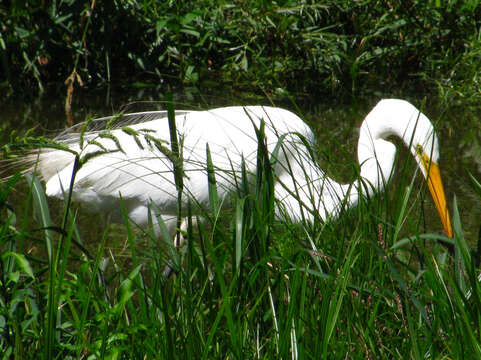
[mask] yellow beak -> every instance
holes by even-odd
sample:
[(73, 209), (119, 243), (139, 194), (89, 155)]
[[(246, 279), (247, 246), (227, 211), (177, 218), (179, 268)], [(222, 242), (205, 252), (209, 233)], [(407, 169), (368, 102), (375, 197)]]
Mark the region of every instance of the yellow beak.
[(425, 168), (427, 175), (427, 179), (428, 187), (436, 207), (438, 211), (444, 228), (448, 237), (452, 238), (453, 234), (451, 225), (450, 220), (449, 212), (447, 207), (445, 195), (441, 177), (440, 169), (438, 164), (431, 161), (429, 157), (425, 154), (422, 154), (421, 157), (422, 163)]

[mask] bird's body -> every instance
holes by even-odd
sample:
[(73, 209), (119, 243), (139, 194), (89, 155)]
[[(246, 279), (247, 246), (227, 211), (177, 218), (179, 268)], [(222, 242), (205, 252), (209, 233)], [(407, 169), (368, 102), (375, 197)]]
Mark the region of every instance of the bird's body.
[[(275, 181), (275, 195), (278, 201), (277, 217), (287, 217), (292, 221), (313, 220), (317, 215), (322, 221), (337, 215), (342, 203), (352, 207), (357, 201), (362, 186), (342, 185), (327, 177), (313, 158), (311, 148), (315, 142), (313, 131), (295, 114), (283, 109), (259, 106), (221, 108), (204, 111), (179, 111), (175, 118), (183, 171), (183, 203), (197, 203), (200, 208), (209, 206), (207, 166), (207, 144), (210, 151), (215, 172), (218, 194), (221, 199), (228, 200), (230, 194), (235, 191), (241, 179), (242, 163), (249, 174), (256, 175), (258, 143), (257, 129), (264, 125), (264, 137), (268, 152), (274, 165)], [(161, 113), (157, 119), (113, 130), (86, 133), (81, 136), (76, 134), (58, 139), (83, 157), (91, 153), (91, 158), (84, 162), (76, 175), (73, 190), (73, 200), (84, 203), (91, 211), (110, 213), (113, 219), (121, 219), (119, 197), (123, 200), (130, 219), (141, 226), (148, 225), (150, 204), (154, 204), (171, 226), (177, 213), (177, 190), (175, 182), (169, 123), (166, 114)], [(358, 151), (362, 179), (367, 185), (364, 191), (370, 192), (383, 189), (391, 174), (394, 162), (395, 146), (384, 139), (388, 136), (397, 135), (409, 146), (424, 175), (428, 176), (432, 164), (437, 164), (439, 157), (438, 141), (430, 121), (412, 105), (402, 100), (382, 100), (369, 114), (361, 127)], [(69, 187), (75, 158), (73, 154), (62, 150), (41, 150), (37, 166), (46, 184), (46, 192), (48, 196), (62, 197)], [(435, 185), (438, 197), (435, 201), (448, 234), (450, 227), (442, 186)]]

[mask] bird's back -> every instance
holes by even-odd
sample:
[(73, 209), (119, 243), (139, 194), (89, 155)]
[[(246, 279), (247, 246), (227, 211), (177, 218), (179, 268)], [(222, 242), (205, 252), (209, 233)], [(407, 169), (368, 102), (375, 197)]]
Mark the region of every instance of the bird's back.
[[(78, 141), (71, 139), (67, 141), (69, 147), (84, 156), (90, 154), (91, 158), (85, 162), (76, 175), (74, 189), (74, 200), (86, 203), (94, 211), (107, 211), (118, 208), (118, 200), (120, 196), (133, 207), (153, 201), (164, 213), (175, 213), (177, 208), (177, 191), (173, 174), (173, 167), (168, 119), (164, 117), (155, 120), (113, 130), (103, 134), (99, 131), (83, 134), (85, 146), (81, 150)], [(206, 171), (206, 145), (208, 144), (216, 173), (219, 195), (224, 196), (233, 190), (243, 157), (249, 172), (255, 173), (258, 144), (255, 128), (260, 128), (262, 118), (265, 125), (265, 136), (268, 150), (270, 153), (282, 138), (284, 151), (280, 152), (280, 161), (287, 161), (286, 157), (293, 157), (302, 143), (301, 138), (313, 143), (313, 134), (309, 127), (298, 117), (289, 111), (277, 108), (257, 106), (248, 107), (229, 107), (203, 111), (185, 111), (176, 116), (177, 135), (180, 145), (184, 174), (184, 187), (186, 195), (202, 205), (208, 203), (208, 187)], [(40, 162), (41, 171), (44, 175), (47, 185), (47, 195), (61, 197), (68, 188), (72, 174), (74, 156), (63, 151), (55, 150), (43, 153)]]

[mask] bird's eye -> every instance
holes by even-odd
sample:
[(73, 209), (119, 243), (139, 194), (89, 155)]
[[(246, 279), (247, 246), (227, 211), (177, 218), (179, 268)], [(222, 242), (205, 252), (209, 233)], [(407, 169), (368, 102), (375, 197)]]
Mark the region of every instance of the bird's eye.
[(420, 156), (422, 156), (424, 152), (424, 151), (423, 147), (419, 144), (415, 146), (416, 153)]

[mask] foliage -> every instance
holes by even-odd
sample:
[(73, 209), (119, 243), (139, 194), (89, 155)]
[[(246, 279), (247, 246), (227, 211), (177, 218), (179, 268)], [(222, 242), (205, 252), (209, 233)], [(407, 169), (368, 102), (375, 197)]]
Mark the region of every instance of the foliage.
[[(160, 242), (149, 228), (134, 232), (129, 222), (125, 223), (127, 262), (112, 248), (112, 235), (108, 230), (96, 236), (95, 244), (83, 244), (81, 235), (93, 221), (81, 226), (69, 202), (65, 201), (62, 220), (56, 221), (46, 201), (42, 187), (34, 177), (28, 177), (28, 195), (22, 208), (14, 209), (8, 202), (22, 177), (16, 174), (0, 188), (1, 221), (0, 226), (0, 346), (4, 351), (3, 358), (159, 358), (163, 359), (220, 358), (292, 358), (296, 359), (375, 358), (480, 358), (481, 285), (478, 278), (480, 258), (467, 244), (455, 200), (453, 217), (454, 239), (424, 231), (418, 192), (407, 163), (401, 166), (401, 178), (388, 195), (362, 200), (357, 208), (347, 211), (335, 223), (294, 224), (275, 220), (271, 160), (264, 149), (262, 127), (258, 130), (257, 181), (249, 187), (244, 174), (231, 200), (230, 217), (219, 211), (221, 204), (215, 185), (215, 163), (207, 162), (210, 208), (203, 210), (207, 220), (196, 222), (191, 208), (181, 215), (187, 220), (185, 248), (176, 251), (167, 233)], [(163, 268), (168, 262), (176, 272), (169, 280), (163, 276)], [(480, 183), (473, 178), (473, 189), (481, 195)]]
[(322, 2), (285, 0), (281, 1), (259, 0), (237, 1), (161, 1), (115, 0), (83, 2), (65, 0), (61, 1), (14, 1), (0, 5), (1, 24), (0, 51), (3, 83), (21, 91), (35, 84), (40, 91), (47, 83), (71, 81), (92, 85), (106, 82), (143, 84), (186, 83), (210, 86), (229, 82), (237, 86), (254, 85), (268, 92), (288, 91), (337, 94), (354, 93), (368, 89), (393, 89), (408, 86), (440, 86), (441, 90), (452, 88), (453, 84), (477, 82), (476, 88), (458, 89), (462, 96), (479, 92), (479, 67), (481, 48), (479, 22), (481, 8), (475, 0), (429, 1), (327, 0)]

